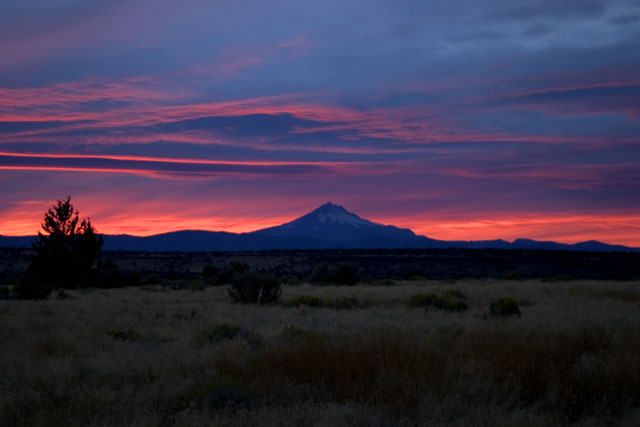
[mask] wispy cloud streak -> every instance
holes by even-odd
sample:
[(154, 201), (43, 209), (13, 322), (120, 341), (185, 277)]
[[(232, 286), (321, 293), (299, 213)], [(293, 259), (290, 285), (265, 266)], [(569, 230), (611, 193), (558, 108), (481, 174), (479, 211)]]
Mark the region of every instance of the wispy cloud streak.
[(120, 173), (140, 175), (154, 177), (192, 177), (199, 178), (223, 176), (232, 176), (236, 177), (249, 176), (288, 176), (292, 177), (309, 176), (321, 177), (322, 175), (339, 172), (344, 173), (349, 169), (349, 165), (336, 162), (294, 162), (220, 161), (172, 158), (161, 158), (134, 156), (100, 155), (55, 155), (20, 153), (0, 153), (0, 169), (11, 170), (37, 170)]

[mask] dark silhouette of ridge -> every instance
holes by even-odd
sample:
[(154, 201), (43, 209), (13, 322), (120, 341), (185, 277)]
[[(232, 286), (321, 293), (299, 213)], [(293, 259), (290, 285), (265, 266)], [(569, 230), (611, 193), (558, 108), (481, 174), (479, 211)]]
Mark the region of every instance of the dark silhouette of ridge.
[[(124, 235), (104, 235), (104, 250), (161, 251), (236, 251), (282, 249), (374, 249), (449, 248), (484, 249), (531, 249), (593, 251), (627, 251), (640, 252), (640, 248), (632, 248), (619, 245), (611, 245), (596, 241), (589, 241), (572, 244), (564, 244), (555, 242), (520, 239), (510, 242), (501, 239), (484, 241), (443, 241), (417, 235), (412, 230), (372, 222), (348, 211), (342, 206), (328, 202), (311, 212), (284, 224), (247, 233), (237, 233), (190, 230), (172, 232), (143, 237)], [(30, 247), (35, 236), (22, 236), (18, 237), (0, 236), (0, 247)]]

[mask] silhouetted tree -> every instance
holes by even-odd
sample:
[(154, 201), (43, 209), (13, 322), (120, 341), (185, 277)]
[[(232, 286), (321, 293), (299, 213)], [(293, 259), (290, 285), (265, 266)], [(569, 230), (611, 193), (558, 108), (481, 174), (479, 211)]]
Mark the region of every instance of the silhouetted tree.
[(315, 283), (329, 283), (352, 286), (358, 283), (360, 277), (357, 266), (350, 263), (341, 262), (335, 265), (324, 263), (316, 266), (313, 271), (310, 278), (310, 282)]
[(231, 280), (231, 288), (227, 291), (233, 302), (245, 304), (268, 304), (277, 302), (281, 294), (281, 288), (280, 283), (276, 277), (272, 275), (250, 271), (245, 271), (241, 273), (235, 273)]
[(81, 286), (86, 279), (95, 261), (99, 258), (103, 240), (87, 217), (81, 221), (71, 202), (70, 196), (63, 200), (58, 200), (56, 205), (50, 208), (45, 215), (42, 225), (43, 232), (38, 232), (38, 236), (33, 245), (33, 250), (36, 252), (32, 259), (28, 272), (37, 285), (54, 286), (65, 288), (75, 288)]

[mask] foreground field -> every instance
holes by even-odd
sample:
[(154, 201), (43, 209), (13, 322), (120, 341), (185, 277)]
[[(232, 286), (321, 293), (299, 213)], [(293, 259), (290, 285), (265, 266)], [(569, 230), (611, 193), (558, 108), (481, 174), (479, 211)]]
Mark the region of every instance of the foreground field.
[[(575, 425), (637, 425), (640, 415), (640, 293), (637, 282), (465, 281), (451, 283), (442, 281), (398, 282), (393, 286), (365, 286), (345, 287), (301, 285), (284, 287), (282, 299), (288, 302), (302, 295), (315, 296), (332, 303), (327, 307), (285, 305), (251, 306), (232, 304), (224, 287), (175, 291), (157, 287), (71, 291), (45, 301), (0, 301), (0, 426), (215, 425), (315, 426), (458, 425), (512, 426)], [(469, 310), (458, 312), (408, 307), (406, 303), (415, 293), (445, 293), (462, 295)], [(523, 316), (496, 319), (489, 316), (489, 304), (502, 296), (516, 299)]]

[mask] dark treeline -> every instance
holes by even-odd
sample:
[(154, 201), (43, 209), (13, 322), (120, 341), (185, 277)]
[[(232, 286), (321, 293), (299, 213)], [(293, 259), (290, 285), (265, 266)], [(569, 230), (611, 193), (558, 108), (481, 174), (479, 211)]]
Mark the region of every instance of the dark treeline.
[[(452, 249), (415, 249), (405, 250), (292, 250), (233, 252), (144, 252), (104, 251), (101, 262), (116, 266), (120, 271), (138, 275), (142, 279), (149, 275), (165, 279), (190, 279), (201, 277), (204, 269), (208, 267), (223, 268), (231, 263), (245, 263), (251, 270), (269, 273), (292, 283), (312, 280), (323, 271), (339, 268), (356, 271), (361, 280), (395, 279), (432, 279), (437, 280), (470, 278), (521, 279), (525, 278), (557, 280), (583, 279), (600, 280), (632, 280), (640, 278), (640, 253), (551, 251), (546, 250)], [(9, 282), (22, 274), (29, 263), (31, 251), (25, 249), (1, 248), (0, 253), (0, 284)]]

